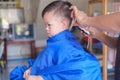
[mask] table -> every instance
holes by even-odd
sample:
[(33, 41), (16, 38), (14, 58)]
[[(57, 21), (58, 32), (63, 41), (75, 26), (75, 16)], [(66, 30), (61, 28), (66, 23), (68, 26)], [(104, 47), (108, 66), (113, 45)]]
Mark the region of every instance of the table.
[(7, 40), (5, 44), (4, 51), (4, 59), (7, 63), (7, 54), (8, 54), (7, 50), (7, 46), (11, 44), (19, 45), (22, 44), (30, 44), (31, 54), (31, 58), (34, 58), (32, 59), (36, 58), (37, 54), (35, 44), (35, 40)]

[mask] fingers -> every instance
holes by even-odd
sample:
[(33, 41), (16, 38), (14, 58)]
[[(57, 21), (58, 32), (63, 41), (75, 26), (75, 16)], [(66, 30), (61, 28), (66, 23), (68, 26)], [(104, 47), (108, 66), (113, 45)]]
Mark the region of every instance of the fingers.
[(69, 9), (73, 11), (77, 11), (77, 7), (75, 6), (71, 6)]
[(72, 6), (71, 5), (70, 10), (72, 10), (71, 14), (71, 18), (74, 19), (75, 19), (75, 15), (77, 11), (77, 7), (76, 6)]
[(23, 79), (28, 80), (29, 80), (29, 76), (27, 76)]
[(31, 80), (29, 79), (30, 75), (25, 75), (25, 77), (22, 77), (26, 80)]
[(78, 11), (76, 6), (72, 6), (71, 5), (70, 10), (72, 10), (71, 14), (71, 18), (75, 19), (77, 11)]
[(25, 75), (27, 76), (23, 79), (28, 80), (38, 80), (33, 78), (29, 75)]
[(72, 6), (71, 5), (70, 10), (72, 10), (71, 14), (71, 18), (75, 20), (77, 20), (75, 21), (79, 24), (83, 24), (83, 23), (87, 18), (87, 14), (82, 11), (78, 10), (76, 6)]
[(71, 16), (73, 17), (74, 16), (75, 17), (76, 16), (77, 18), (78, 14), (84, 16), (82, 15), (86, 16), (86, 14), (82, 11), (78, 10), (76, 6), (72, 6), (71, 5), (70, 10), (72, 10)]
[(72, 10), (71, 14), (71, 18), (74, 19), (75, 19), (74, 12)]
[(30, 75), (30, 70), (29, 69), (25, 71), (23, 75), (23, 78), (27, 78), (25, 77)]

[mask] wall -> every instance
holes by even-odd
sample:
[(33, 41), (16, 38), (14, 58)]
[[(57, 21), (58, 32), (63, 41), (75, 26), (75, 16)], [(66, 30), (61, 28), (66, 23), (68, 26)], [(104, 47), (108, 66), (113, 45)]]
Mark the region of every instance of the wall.
[(32, 23), (32, 19), (31, 6), (31, 0), (21, 0), (21, 7), (25, 8), (24, 9), (24, 11), (25, 23)]
[(39, 6), (39, 4), (41, 0), (31, 0), (31, 4), (30, 2), (31, 7), (32, 19), (33, 22), (35, 22), (37, 17), (38, 10)]

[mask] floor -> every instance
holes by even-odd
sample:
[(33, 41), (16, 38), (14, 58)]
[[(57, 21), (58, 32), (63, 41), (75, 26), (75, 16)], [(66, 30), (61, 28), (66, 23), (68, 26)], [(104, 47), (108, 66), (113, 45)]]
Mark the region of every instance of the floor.
[(110, 76), (108, 76), (108, 80), (114, 80), (114, 76), (112, 75)]
[(0, 73), (0, 80), (11, 80), (9, 78), (9, 74), (13, 68), (14, 68), (19, 65), (27, 65), (27, 63), (28, 59), (23, 59), (21, 60), (12, 60), (8, 61), (7, 66), (6, 64), (6, 68), (4, 68), (2, 73)]
[[(27, 66), (27, 62), (28, 60), (27, 59), (24, 59), (20, 60), (14, 60), (8, 61), (8, 63), (6, 67), (3, 71), (3, 73), (0, 73), (0, 80), (11, 80), (9, 78), (9, 74), (12, 69), (16, 67), (14, 66), (21, 65), (25, 65), (26, 64)], [(108, 76), (108, 80), (114, 80), (114, 76), (112, 75), (113, 76)]]

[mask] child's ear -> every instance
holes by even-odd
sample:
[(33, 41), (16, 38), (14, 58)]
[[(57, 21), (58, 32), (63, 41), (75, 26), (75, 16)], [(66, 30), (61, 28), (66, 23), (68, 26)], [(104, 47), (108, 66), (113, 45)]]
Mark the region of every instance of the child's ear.
[(68, 28), (68, 21), (65, 19), (63, 19), (62, 22), (63, 26), (65, 29)]

